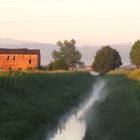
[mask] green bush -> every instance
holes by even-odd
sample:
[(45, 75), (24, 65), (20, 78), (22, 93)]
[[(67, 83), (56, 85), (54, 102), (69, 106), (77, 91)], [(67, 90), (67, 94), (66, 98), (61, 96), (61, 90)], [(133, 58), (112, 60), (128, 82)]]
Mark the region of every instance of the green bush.
[(49, 71), (54, 70), (68, 70), (68, 66), (64, 60), (62, 59), (58, 59), (60, 60), (56, 60), (52, 62), (48, 65), (47, 70), (51, 70)]

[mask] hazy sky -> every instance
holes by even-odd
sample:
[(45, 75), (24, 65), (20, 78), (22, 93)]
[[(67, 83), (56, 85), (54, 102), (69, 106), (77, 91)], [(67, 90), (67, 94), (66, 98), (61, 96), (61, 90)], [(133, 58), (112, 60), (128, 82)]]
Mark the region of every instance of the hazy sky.
[(59, 40), (69, 39), (73, 38), (77, 40), (78, 44), (95, 44), (93, 45), (102, 44), (111, 44), (127, 42), (132, 42), (140, 38), (140, 0), (0, 0), (0, 37), (5, 38), (12, 38), (25, 40), (29, 40), (41, 42), (46, 42), (55, 44)]

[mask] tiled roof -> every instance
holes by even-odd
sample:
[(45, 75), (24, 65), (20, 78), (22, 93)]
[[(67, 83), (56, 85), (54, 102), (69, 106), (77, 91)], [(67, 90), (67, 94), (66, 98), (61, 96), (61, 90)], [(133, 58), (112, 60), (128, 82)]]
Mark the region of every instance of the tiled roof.
[(38, 54), (36, 55), (40, 54), (40, 50), (36, 50), (38, 49), (34, 50), (30, 50), (26, 48), (14, 49), (0, 48), (0, 54)]

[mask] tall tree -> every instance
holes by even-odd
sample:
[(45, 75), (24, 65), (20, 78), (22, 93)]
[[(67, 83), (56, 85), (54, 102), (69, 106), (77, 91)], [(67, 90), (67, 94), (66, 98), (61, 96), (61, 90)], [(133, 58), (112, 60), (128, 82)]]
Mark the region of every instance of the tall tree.
[(130, 55), (131, 63), (136, 65), (138, 69), (140, 66), (140, 40), (139, 40), (137, 41), (136, 41), (132, 47), (131, 52), (130, 50)]
[(105, 74), (111, 70), (113, 70), (121, 65), (122, 65), (121, 57), (120, 56), (118, 52), (114, 49), (109, 46), (105, 46), (103, 47), (99, 50), (97, 51), (94, 62), (93, 62), (92, 66), (95, 71), (100, 72), (100, 74), (104, 75)]
[(61, 60), (65, 61), (65, 62), (68, 67), (68, 68), (76, 66), (76, 63), (77, 65), (80, 61), (82, 55), (81, 54), (76, 48), (75, 45), (76, 45), (76, 41), (73, 39), (69, 41), (67, 40), (63, 41), (65, 42), (58, 41), (57, 44), (60, 48), (59, 47), (59, 51), (56, 51), (56, 50), (52, 52), (52, 55), (55, 61)]

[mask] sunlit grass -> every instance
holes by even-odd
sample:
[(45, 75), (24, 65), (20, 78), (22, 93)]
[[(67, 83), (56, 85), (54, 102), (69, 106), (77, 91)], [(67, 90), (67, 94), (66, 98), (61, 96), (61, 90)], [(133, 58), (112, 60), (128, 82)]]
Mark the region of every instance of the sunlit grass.
[(112, 75), (127, 75), (129, 78), (137, 80), (140, 80), (140, 69), (137, 69), (133, 70), (117, 70), (111, 71), (107, 74)]
[(113, 70), (111, 71), (107, 74), (114, 75), (122, 75), (130, 73), (130, 71), (126, 70)]
[(140, 80), (140, 69), (135, 69), (137, 70), (134, 70), (128, 73), (128, 77), (138, 80)]

